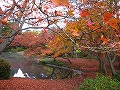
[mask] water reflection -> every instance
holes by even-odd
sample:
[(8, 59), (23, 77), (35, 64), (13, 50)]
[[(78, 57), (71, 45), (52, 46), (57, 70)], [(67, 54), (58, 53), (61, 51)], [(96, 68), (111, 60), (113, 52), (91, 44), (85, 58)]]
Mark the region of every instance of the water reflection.
[(72, 71), (59, 68), (53, 67), (47, 67), (52, 69), (52, 70), (50, 73), (48, 70), (48, 77), (46, 78), (51, 79), (60, 79), (71, 78), (78, 75), (78, 73)]
[(34, 68), (37, 67), (34, 65), (35, 67), (33, 67), (32, 65), (32, 72), (30, 67), (28, 68), (21, 68), (23, 69), (19, 68), (17, 72), (14, 72), (17, 70), (13, 70), (13, 75), (11, 76), (16, 77), (28, 78), (41, 79), (52, 79), (50, 80), (56, 79), (60, 79), (71, 78), (76, 76), (79, 75), (78, 73), (71, 70), (67, 70), (55, 67), (43, 66), (44, 65), (40, 66), (43, 68), (36, 69), (38, 68)]
[(0, 56), (1, 57), (7, 60), (8, 60), (8, 61), (11, 65), (11, 76), (16, 77), (30, 78), (41, 79), (59, 79), (70, 78), (75, 76), (80, 75), (80, 73), (75, 71), (76, 70), (72, 70), (68, 69), (68, 70), (65, 68), (61, 68), (57, 66), (52, 67), (53, 65), (51, 67), (49, 66), (44, 66), (39, 64), (33, 56), (33, 58), (29, 58), (29, 59), (25, 57), (25, 56), (15, 52), (3, 52)]
[(14, 74), (13, 77), (21, 77), (25, 78), (25, 76), (21, 69), (19, 68), (17, 72), (17, 73)]

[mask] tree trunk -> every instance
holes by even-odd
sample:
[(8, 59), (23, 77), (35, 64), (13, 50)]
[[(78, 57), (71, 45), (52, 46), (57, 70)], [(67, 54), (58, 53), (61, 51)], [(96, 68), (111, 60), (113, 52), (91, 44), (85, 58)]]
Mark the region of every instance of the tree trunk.
[(106, 59), (105, 60), (105, 55), (101, 53), (98, 53), (98, 57), (97, 55), (99, 62), (99, 70), (106, 74), (107, 74), (107, 71), (105, 63)]
[(4, 39), (2, 43), (0, 45), (0, 55), (6, 47), (11, 43), (14, 37), (10, 38), (8, 38)]
[(110, 57), (110, 54), (108, 53), (106, 53), (107, 58), (109, 62), (112, 73), (113, 77), (115, 74), (115, 70), (114, 66)]

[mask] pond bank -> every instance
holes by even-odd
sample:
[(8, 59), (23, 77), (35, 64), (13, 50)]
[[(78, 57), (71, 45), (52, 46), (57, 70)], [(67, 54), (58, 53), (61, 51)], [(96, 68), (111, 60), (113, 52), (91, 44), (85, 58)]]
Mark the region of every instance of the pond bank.
[[(0, 90), (75, 90), (76, 86), (77, 88), (81, 82), (83, 82), (85, 77), (94, 77), (95, 75), (95, 73), (83, 73), (83, 77), (79, 76), (80, 77), (76, 77), (69, 79), (60, 79), (56, 80), (44, 79), (40, 80), (25, 78), (15, 78), (11, 77), (10, 79), (6, 80), (0, 80)], [(93, 64), (93, 61), (89, 62), (88, 63), (88, 59), (71, 59), (72, 65), (77, 67), (78, 68), (84, 68), (81, 70), (83, 70), (88, 67), (88, 69), (91, 68), (96, 68), (96, 67), (98, 64), (99, 63), (95, 61)], [(66, 63), (68, 62), (69, 63), (66, 59), (58, 58), (56, 59)], [(13, 57), (14, 56), (8, 56), (5, 58), (9, 57), (10, 62)], [(22, 65), (17, 65), (14, 67), (20, 66)], [(26, 58), (23, 59), (23, 60), (24, 61)]]

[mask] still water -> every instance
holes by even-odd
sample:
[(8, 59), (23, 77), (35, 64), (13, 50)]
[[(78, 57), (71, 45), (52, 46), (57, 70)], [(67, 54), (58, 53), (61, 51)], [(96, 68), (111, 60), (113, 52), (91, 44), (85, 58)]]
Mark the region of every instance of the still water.
[(52, 79), (50, 80), (57, 79), (62, 79), (75, 77), (81, 74), (79, 73), (81, 72), (77, 71), (70, 69), (63, 68), (57, 67), (54, 66), (54, 67), (51, 66), (41, 65), (37, 62), (36, 62), (34, 58), (29, 59), (18, 53), (13, 52), (9, 52), (9, 53), (4, 52), (1, 56), (1, 57), (6, 59), (10, 62), (11, 66), (11, 76), (14, 77), (30, 78), (39, 79)]

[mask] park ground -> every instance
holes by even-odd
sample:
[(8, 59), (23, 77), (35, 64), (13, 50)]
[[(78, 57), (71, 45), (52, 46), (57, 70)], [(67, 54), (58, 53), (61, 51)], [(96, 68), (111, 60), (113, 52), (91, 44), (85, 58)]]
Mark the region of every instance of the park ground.
[[(98, 70), (98, 66), (99, 62), (96, 60), (91, 60), (83, 58), (72, 58), (74, 59), (70, 59), (72, 63), (71, 65), (75, 68), (80, 70), (83, 71), (82, 75), (80, 76), (69, 79), (63, 79), (53, 80), (43, 79), (39, 80), (26, 78), (17, 78), (11, 77), (7, 80), (0, 80), (0, 90), (75, 90), (78, 86), (79, 88), (80, 83), (82, 83), (83, 82), (85, 78), (89, 77), (90, 78), (94, 78), (96, 73)], [(59, 60), (65, 63), (69, 63), (66, 59), (58, 58), (56, 59)], [(115, 64), (116, 68), (118, 66), (116, 62)]]

